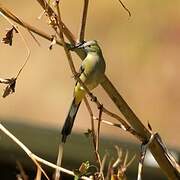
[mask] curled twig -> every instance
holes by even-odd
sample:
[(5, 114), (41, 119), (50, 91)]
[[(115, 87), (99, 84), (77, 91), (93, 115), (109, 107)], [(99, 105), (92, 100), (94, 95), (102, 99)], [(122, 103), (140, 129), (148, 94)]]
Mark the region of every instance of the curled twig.
[(121, 149), (117, 146), (115, 146), (115, 147), (117, 151), (117, 156), (118, 156), (115, 162), (113, 163), (111, 169), (112, 167), (111, 173), (111, 177), (119, 179), (124, 179), (122, 180), (126, 179), (126, 177), (125, 172), (126, 172), (128, 167), (131, 165), (135, 158), (135, 156), (133, 156), (131, 160), (128, 162), (127, 163), (128, 157), (128, 151), (126, 151), (125, 155), (123, 158), (123, 153), (122, 149)]
[(119, 2), (122, 6), (128, 13), (129, 17), (131, 17), (131, 12), (130, 11), (124, 4), (121, 0), (118, 0)]

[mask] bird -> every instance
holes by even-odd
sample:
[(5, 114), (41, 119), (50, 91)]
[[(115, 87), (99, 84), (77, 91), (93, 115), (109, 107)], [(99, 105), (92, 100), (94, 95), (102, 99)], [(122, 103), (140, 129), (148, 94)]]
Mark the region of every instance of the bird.
[[(79, 76), (80, 79), (84, 84), (90, 91), (97, 87), (103, 80), (104, 75), (106, 67), (106, 66), (102, 51), (96, 40), (92, 40), (85, 42), (81, 43), (73, 48), (74, 49), (78, 48), (79, 49), (83, 48), (86, 53), (86, 56), (82, 63), (80, 67)], [(80, 105), (87, 92), (86, 91), (78, 81), (77, 81), (74, 88), (73, 99), (68, 113), (66, 118), (61, 132), (62, 136), (61, 143), (65, 143), (67, 138), (71, 133), (76, 115), (78, 111)]]

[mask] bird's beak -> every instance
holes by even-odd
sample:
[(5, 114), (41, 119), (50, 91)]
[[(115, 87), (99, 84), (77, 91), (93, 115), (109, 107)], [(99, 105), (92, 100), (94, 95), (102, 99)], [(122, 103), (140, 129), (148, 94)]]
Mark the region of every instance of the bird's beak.
[(76, 49), (80, 49), (85, 47), (84, 46), (85, 41), (83, 42), (78, 43), (75, 45), (70, 47), (69, 50), (73, 50), (72, 51)]

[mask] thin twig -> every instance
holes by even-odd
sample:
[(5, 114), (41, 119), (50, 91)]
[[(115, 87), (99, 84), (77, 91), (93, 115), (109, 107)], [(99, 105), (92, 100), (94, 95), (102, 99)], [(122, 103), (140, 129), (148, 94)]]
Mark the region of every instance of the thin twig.
[(17, 160), (16, 162), (17, 166), (18, 170), (19, 168), (21, 178), (24, 180), (28, 180), (28, 176), (24, 170), (24, 169), (21, 163)]
[[(64, 48), (67, 56), (68, 57), (68, 61), (71, 68), (71, 70), (76, 80), (80, 82), (80, 83), (86, 91), (91, 98), (94, 99), (98, 107), (102, 106), (101, 105), (101, 104), (97, 99), (89, 90), (84, 84), (78, 76), (75, 75), (77, 74), (73, 63), (72, 58), (68, 50), (65, 42), (62, 42), (62, 36), (61, 38), (61, 42), (59, 42), (57, 41), (58, 44), (63, 45)], [(52, 36), (49, 36), (34, 28), (21, 20), (4, 8), (0, 7), (0, 11), (4, 12), (5, 15), (12, 19), (16, 22), (32, 31), (45, 38), (49, 40), (52, 40)], [(52, 14), (52, 10), (50, 7), (48, 11), (51, 16)], [(62, 23), (59, 23), (59, 27), (61, 30), (62, 32)], [(43, 7), (45, 7), (45, 5), (42, 5), (44, 3), (40, 0), (38, 0)], [(106, 109), (103, 108), (103, 112), (107, 113)], [(126, 123), (125, 120), (123, 123), (121, 122), (123, 125), (128, 123)], [(63, 22), (61, 21), (63, 20), (59, 19), (59, 22)], [(59, 16), (58, 14), (58, 18), (61, 18)], [(58, 34), (61, 35), (61, 32)], [(48, 3), (47, 6), (49, 7)], [(120, 120), (120, 118), (117, 119)], [(1, 7), (1, 3), (0, 5)]]
[[(74, 172), (61, 167), (59, 167), (52, 163), (41, 158), (33, 153), (18, 139), (9, 131), (0, 123), (0, 130), (2, 131), (11, 139), (25, 152), (38, 167), (39, 168), (40, 168), (42, 172), (48, 180), (49, 180), (48, 176), (46, 174), (38, 162), (39, 162), (48, 166), (52, 168), (57, 169), (65, 173), (70, 175), (75, 176)], [(85, 180), (90, 180), (90, 178), (86, 177), (82, 176), (84, 177), (80, 177)]]
[(154, 134), (152, 134), (149, 141), (145, 144), (142, 144), (141, 147), (140, 158), (138, 168), (138, 175), (137, 180), (142, 180), (143, 166), (146, 153), (149, 146), (154, 138)]
[[(120, 124), (116, 123), (115, 123), (105, 120), (101, 119), (101, 121), (102, 123), (107, 125), (116, 127), (126, 131), (124, 128), (125, 127)], [(93, 116), (93, 119), (99, 121), (99, 119), (97, 117)]]
[(99, 178), (101, 178), (103, 180), (105, 179), (104, 176), (103, 170), (104, 172), (105, 165), (107, 158), (108, 154), (106, 153), (103, 158), (102, 161), (99, 173)]
[[(76, 39), (73, 34), (63, 22), (61, 20), (60, 24), (61, 22), (62, 31), (70, 42), (71, 44), (75, 44), (76, 43)], [(48, 17), (57, 17), (56, 13), (54, 11), (50, 6), (45, 0), (37, 0), (37, 1), (42, 7), (44, 9), (48, 15)]]
[(10, 12), (10, 11), (3, 7), (1, 3), (0, 4), (0, 12), (2, 13), (9, 18), (21, 25), (26, 28), (29, 33), (38, 45), (39, 47), (40, 45), (40, 44), (33, 34), (32, 32), (34, 32), (28, 28), (28, 26), (32, 27), (32, 26), (27, 24), (27, 27), (25, 23), (24, 24), (22, 20), (21, 20), (16, 16)]
[(117, 158), (115, 162), (113, 163), (112, 168), (113, 172), (112, 170), (113, 176), (115, 172), (115, 176), (117, 173), (118, 179), (124, 179), (122, 180), (126, 179), (126, 177), (125, 172), (126, 172), (128, 167), (131, 165), (134, 160), (136, 156), (134, 155), (131, 160), (127, 163), (128, 157), (128, 150), (126, 151), (124, 159), (123, 157), (123, 153), (122, 149), (120, 149), (116, 144), (115, 149), (116, 147), (118, 157)]
[(32, 155), (34, 154), (20, 141), (11, 133), (0, 123), (0, 130), (2, 131), (10, 138), (18, 145), (22, 148), (31, 159), (37, 166), (40, 170), (41, 169), (42, 172), (48, 180), (49, 180), (49, 178), (45, 172), (41, 167), (40, 165), (34, 157)]
[(99, 147), (100, 135), (100, 130), (101, 120), (103, 107), (102, 105), (99, 109), (99, 115), (98, 120), (99, 118), (98, 124), (97, 133), (96, 146), (96, 151), (98, 152), (99, 151)]
[(84, 41), (85, 31), (87, 16), (88, 8), (89, 0), (84, 0), (84, 4), (82, 16), (81, 21), (79, 34), (78, 38), (79, 36), (79, 42), (83, 42)]
[(84, 101), (88, 111), (90, 115), (91, 121), (91, 125), (92, 137), (94, 149), (95, 149), (96, 145), (96, 136), (95, 129), (94, 120), (93, 116), (94, 118), (92, 110), (86, 97), (84, 97)]
[(129, 132), (133, 135), (138, 139), (141, 140), (141, 136), (133, 129), (132, 129), (128, 123), (119, 116), (116, 114), (111, 112), (104, 107), (103, 108), (103, 112), (117, 120), (121, 123), (121, 128), (124, 130)]
[(130, 11), (124, 4), (121, 0), (118, 0), (119, 2), (122, 6), (128, 13), (129, 17), (131, 17), (131, 12)]
[[(4, 15), (18, 24), (32, 32), (33, 32), (38, 35), (50, 41), (52, 40), (52, 36), (35, 27), (27, 23), (26, 22), (19, 18), (7, 9), (0, 3), (0, 13), (1, 11)], [(62, 43), (58, 40), (57, 39), (57, 44), (62, 46)]]
[[(101, 84), (104, 89), (118, 108), (122, 113), (133, 128), (136, 131), (141, 135), (142, 142), (147, 142), (151, 135), (150, 133), (141, 122), (140, 120), (132, 110), (127, 103), (121, 96), (117, 90), (110, 81), (107, 76), (104, 76), (105, 80)], [(150, 146), (150, 150), (154, 156), (164, 173), (171, 179), (179, 178), (179, 174), (180, 170), (175, 167), (169, 159), (164, 153), (164, 148), (160, 142), (155, 138), (152, 142)], [(51, 41), (52, 37), (51, 36), (28, 24), (23, 23), (18, 19), (11, 14), (13, 13), (5, 11), (8, 17), (24, 27), (28, 28), (31, 31)], [(75, 52), (81, 57), (79, 58), (84, 59), (85, 55), (84, 51), (83, 50)], [(0, 11), (3, 13), (4, 9), (0, 3)], [(41, 1), (41, 2), (44, 6), (45, 2), (46, 1), (42, 0)], [(57, 41), (57, 44), (62, 45), (60, 41)], [(73, 37), (70, 38), (73, 39)]]
[(12, 23), (8, 17), (1, 12), (0, 11), (0, 15), (1, 15), (14, 27), (19, 34), (21, 38), (24, 43), (25, 47), (27, 50), (27, 54), (26, 59), (24, 63), (18, 72), (15, 78), (16, 80), (24, 68), (28, 61), (30, 56), (30, 52), (31, 53), (26, 41), (19, 29)]
[[(33, 156), (37, 161), (42, 163), (52, 168), (57, 169), (63, 172), (72, 176), (76, 176), (73, 171), (68, 170), (64, 168), (58, 166), (50, 162), (43, 159), (38, 156), (37, 157), (34, 153)], [(80, 178), (86, 180), (92, 180), (90, 178), (83, 176)]]
[(42, 174), (41, 170), (37, 167), (37, 170), (35, 180), (41, 180), (42, 178)]
[(60, 11), (59, 4), (57, 4), (56, 7), (57, 7), (58, 15), (58, 25), (59, 29), (60, 33), (59, 31), (59, 36), (62, 42), (62, 44), (64, 48), (64, 50), (66, 54), (69, 64), (70, 67), (73, 74), (74, 75), (78, 74), (77, 73), (75, 69), (75, 66), (74, 66), (71, 54), (66, 45), (63, 34), (64, 33), (62, 23)]
[(6, 79), (0, 78), (0, 83), (7, 84), (9, 84), (9, 79)]
[(91, 121), (92, 138), (94, 150), (95, 156), (98, 163), (99, 165), (100, 170), (102, 166), (102, 164), (98, 150), (96, 147), (97, 147), (97, 142), (96, 133), (95, 131), (93, 113), (91, 108), (86, 97), (85, 96), (84, 101), (85, 103), (88, 111), (90, 115)]
[[(56, 7), (58, 14), (58, 19), (57, 19), (59, 30), (59, 36), (62, 42), (63, 47), (67, 57), (69, 64), (71, 68), (71, 70), (76, 72), (75, 69), (74, 64), (73, 66), (71, 55), (66, 46), (63, 34), (63, 28), (61, 22), (61, 17), (59, 5), (59, 1), (57, 0), (56, 1)], [(56, 164), (57, 166), (61, 166), (63, 154), (63, 147), (64, 147), (63, 143), (60, 143), (59, 147), (58, 156)], [(60, 170), (59, 172), (56, 168), (55, 176), (55, 180), (58, 180), (60, 177)]]
[[(61, 166), (62, 164), (62, 159), (64, 147), (63, 145), (65, 144), (61, 143), (59, 145), (58, 151), (58, 155), (56, 163), (57, 166)], [(56, 169), (55, 174), (55, 178), (53, 179), (58, 180), (60, 179), (60, 170)]]

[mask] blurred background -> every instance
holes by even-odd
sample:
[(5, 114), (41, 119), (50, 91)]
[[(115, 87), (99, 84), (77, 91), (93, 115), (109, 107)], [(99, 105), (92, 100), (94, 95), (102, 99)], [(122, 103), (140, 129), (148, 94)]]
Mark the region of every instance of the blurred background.
[[(151, 1), (145, 0), (137, 3), (135, 0), (124, 1), (124, 4), (130, 9), (132, 16), (129, 18), (127, 13), (116, 0), (112, 1), (106, 0), (101, 1), (90, 1), (86, 33), (86, 40), (96, 39), (102, 47), (107, 66), (106, 73), (112, 82), (130, 106), (141, 120), (145, 126), (150, 123), (154, 132), (158, 132), (169, 148), (180, 150), (180, 135), (179, 131), (180, 123), (179, 119), (180, 113), (180, 83), (179, 81), (180, 73), (179, 69), (180, 65), (180, 1), (176, 0), (172, 1), (168, 0)], [(31, 55), (28, 63), (21, 74), (17, 82), (16, 93), (4, 99), (0, 99), (0, 119), (6, 122), (16, 122), (44, 128), (51, 128), (59, 132), (61, 128), (72, 100), (74, 81), (66, 57), (62, 48), (58, 46), (54, 46), (51, 52), (48, 48), (51, 43), (37, 36), (36, 37), (41, 44), (40, 48), (25, 29), (19, 27), (27, 41), (31, 51)], [(27, 53), (24, 45), (18, 34), (15, 34), (12, 48), (4, 44), (0, 44), (0, 77), (5, 78), (14, 77), (24, 62)], [(32, 0), (26, 1), (17, 0), (13, 1), (3, 0), (3, 5), (9, 9), (20, 18), (50, 34), (54, 33), (47, 24), (46, 16), (39, 20), (37, 18), (43, 11), (37, 2)], [(64, 21), (74, 34), (78, 34), (80, 18), (82, 7), (82, 0), (77, 1), (67, 0), (62, 2), (62, 17)], [(134, 137), (122, 131), (114, 130), (114, 128), (102, 125), (101, 132), (101, 137), (106, 137), (127, 142), (137, 143)], [(76, 119), (73, 131), (82, 134), (90, 127), (90, 118), (83, 102)], [(108, 109), (119, 114), (119, 112), (101, 87), (99, 86), (94, 92)], [(0, 38), (4, 37), (6, 28), (11, 27), (5, 19), (0, 15)], [(77, 68), (80, 66), (81, 61), (74, 53), (73, 57)], [(95, 114), (98, 114), (95, 104), (91, 103)], [(0, 92), (2, 95), (4, 86), (0, 85)], [(107, 120), (112, 120), (105, 116), (103, 117)]]

